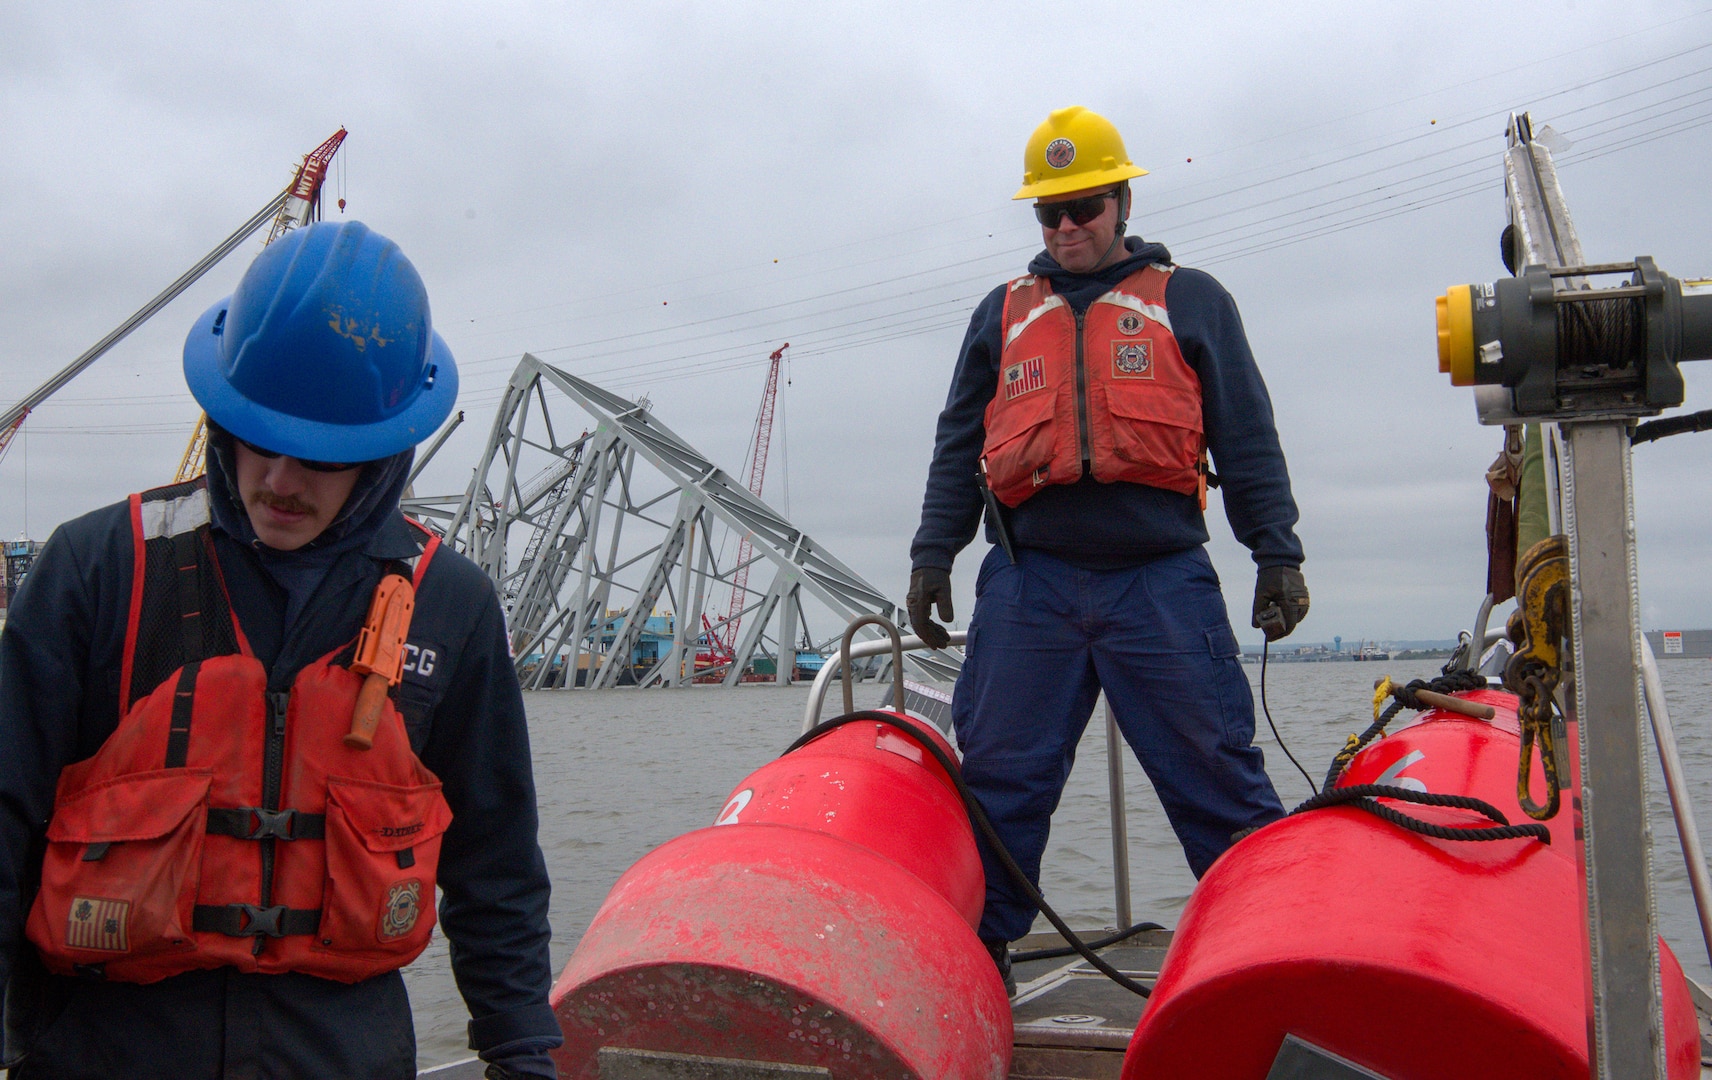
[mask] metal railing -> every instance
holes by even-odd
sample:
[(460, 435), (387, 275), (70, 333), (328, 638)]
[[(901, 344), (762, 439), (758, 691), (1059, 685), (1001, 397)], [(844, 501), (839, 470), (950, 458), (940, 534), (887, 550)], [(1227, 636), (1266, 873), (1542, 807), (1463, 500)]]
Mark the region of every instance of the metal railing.
[[(1121, 929), (1133, 925), (1131, 903), (1126, 801), (1124, 782), (1124, 744), (1108, 703), (1105, 708), (1110, 818), (1113, 855), (1113, 875), (1115, 926)], [(813, 681), (805, 708), (801, 731), (805, 734), (819, 724), (826, 696), (834, 679), (839, 678), (847, 663), (892, 652), (894, 643), (887, 638), (850, 644), (828, 659)], [(918, 635), (901, 636), (902, 652), (925, 650), (926, 645)], [(967, 643), (967, 631), (949, 631), (949, 646), (960, 647)], [(901, 679), (901, 674), (894, 664), (893, 679)]]

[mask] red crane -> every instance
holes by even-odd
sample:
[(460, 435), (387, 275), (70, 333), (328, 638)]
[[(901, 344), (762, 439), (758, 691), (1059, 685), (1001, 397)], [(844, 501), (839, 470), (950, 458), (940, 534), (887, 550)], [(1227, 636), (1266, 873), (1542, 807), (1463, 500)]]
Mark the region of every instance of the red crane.
[[(274, 221), (264, 245), (272, 242), (291, 229), (319, 218), (320, 191), (325, 179), (329, 165), (346, 136), (346, 129), (341, 128), (305, 157), (295, 176), (286, 200)], [(341, 197), (339, 207), (343, 211), (345, 203)]]
[[(753, 432), (744, 481), (746, 488), (759, 499), (762, 492), (769, 453), (781, 359), (789, 345), (788, 341), (769, 355), (770, 364)], [(712, 625), (703, 617), (710, 659), (734, 661), (741, 615), (746, 604), (749, 564), (753, 554), (752, 535), (745, 532), (739, 548), (727, 616), (720, 624)], [(781, 649), (790, 648), (792, 643), (781, 643)]]

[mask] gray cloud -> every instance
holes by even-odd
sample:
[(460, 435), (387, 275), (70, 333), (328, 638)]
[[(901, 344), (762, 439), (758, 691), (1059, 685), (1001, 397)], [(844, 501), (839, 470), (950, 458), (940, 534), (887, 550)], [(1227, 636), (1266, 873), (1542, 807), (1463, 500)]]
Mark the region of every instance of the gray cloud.
[[(437, 322), (463, 365), (467, 422), (435, 463), (425, 487), (463, 486), (510, 368), (525, 349), (627, 394), (648, 393), (664, 420), (732, 470), (741, 463), (769, 350), (794, 343), (775, 454), (788, 453), (792, 517), (879, 587), (901, 596), (935, 418), (969, 311), (980, 294), (1020, 269), (1039, 242), (1028, 213), (1010, 203), (1023, 139), (1050, 108), (1081, 102), (1112, 117), (1151, 176), (1137, 182), (1135, 229), (1219, 276), (1235, 295), (1271, 388), (1301, 507), (1314, 611), (1302, 637), (1447, 637), (1470, 620), (1483, 578), (1484, 469), (1499, 439), (1474, 423), (1471, 399), (1435, 372), (1431, 300), (1449, 284), (1496, 278), (1504, 112), (1528, 107), (1576, 144), (1560, 156), (1562, 180), (1591, 258), (1650, 255), (1679, 276), (1706, 273), (1708, 125), (1712, 115), (1712, 16), (1677, 3), (1576, 2), (1523, 5), (1089, 5), (1051, 15), (1026, 4), (812, 5), (298, 5), (287, 19), (274, 9), (210, 3), (130, 10), (97, 4), (9, 5), (0, 16), (0, 192), (0, 397), (18, 398), (139, 306), (281, 188), (297, 159), (342, 123), (352, 131), (328, 190), (354, 215), (400, 241), (429, 281)], [(40, 411), (0, 467), (0, 536), (29, 532), (170, 476), (196, 413), (177, 371), (182, 336), (197, 313), (233, 287), (253, 242)], [(1712, 587), (1696, 570), (1709, 501), (1704, 441), (1685, 437), (1636, 452), (1637, 504), (1647, 625), (1703, 625)], [(1214, 508), (1215, 554), (1237, 622), (1244, 624), (1253, 572)], [(1712, 373), (1690, 368), (1690, 408), (1708, 407)], [(974, 552), (958, 565), (960, 615), (971, 610)], [(775, 455), (767, 498), (783, 506), (784, 458)]]

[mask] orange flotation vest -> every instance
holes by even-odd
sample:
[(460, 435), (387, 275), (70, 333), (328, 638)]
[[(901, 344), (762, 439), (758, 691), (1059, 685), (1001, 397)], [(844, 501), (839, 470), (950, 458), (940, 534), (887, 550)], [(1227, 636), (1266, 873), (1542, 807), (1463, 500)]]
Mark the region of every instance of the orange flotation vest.
[[(144, 984), (195, 969), (229, 966), (248, 972), (297, 972), (352, 983), (407, 964), (425, 948), (434, 924), (435, 873), (441, 838), (452, 817), (437, 779), (412, 752), (401, 716), (388, 699), (370, 751), (344, 745), (362, 678), (347, 667), (352, 645), (336, 650), (303, 668), (287, 691), (272, 691), (229, 606), (211, 543), (206, 488), (197, 481), (130, 496), (135, 566), (121, 686), (121, 722), (93, 757), (64, 768), (58, 782), (39, 890), (26, 929), (50, 970)], [(419, 586), (439, 540), (431, 536), (412, 573)]]
[(1156, 263), (1131, 274), (1077, 316), (1044, 277), (1026, 276), (1009, 282), (1001, 325), (1002, 343), (998, 388), (986, 411), (983, 456), (988, 482), (999, 501), (1014, 508), (1046, 485), (1076, 483), (1088, 469), (1098, 481), (1138, 483), (1198, 496), (1204, 509), (1207, 471), (1199, 377), (1186, 362), (1172, 332), (1164, 295), (1173, 268)]

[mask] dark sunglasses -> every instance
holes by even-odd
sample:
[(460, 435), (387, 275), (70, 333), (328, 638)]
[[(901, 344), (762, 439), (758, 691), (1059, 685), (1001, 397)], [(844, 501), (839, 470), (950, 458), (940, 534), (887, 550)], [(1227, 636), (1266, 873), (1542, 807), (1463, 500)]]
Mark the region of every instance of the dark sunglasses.
[[(293, 457), (305, 469), (321, 473), (337, 473), (360, 467), (363, 463), (336, 463), (310, 460)], [(235, 442), (262, 458), (272, 460), (286, 455), (276, 451), (266, 449), (233, 436)]]
[(1100, 216), (1104, 210), (1104, 201), (1118, 197), (1116, 190), (1078, 199), (1034, 205), (1035, 216), (1043, 227), (1057, 229), (1063, 216), (1067, 214), (1076, 226), (1086, 225)]

